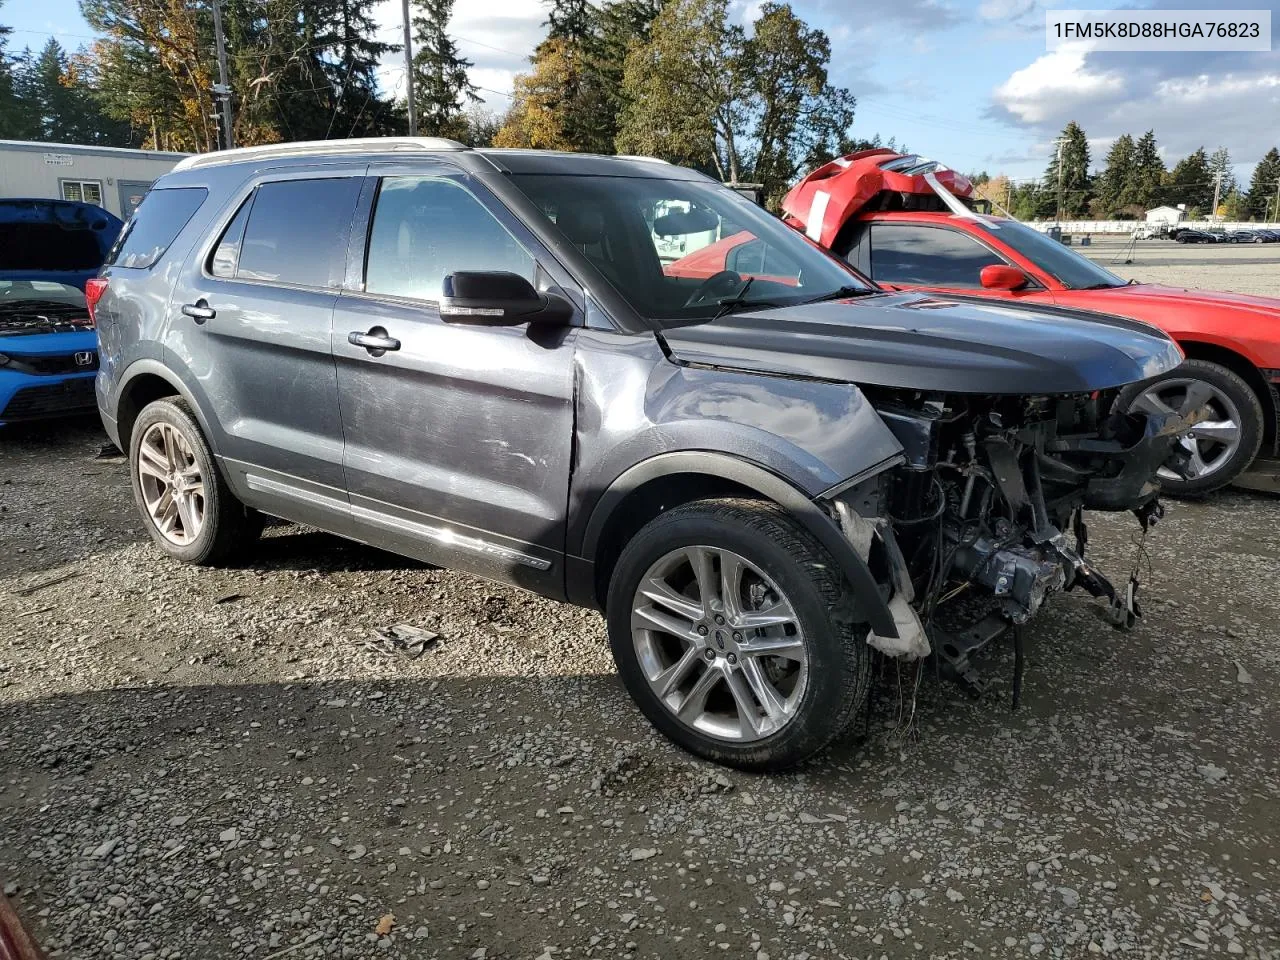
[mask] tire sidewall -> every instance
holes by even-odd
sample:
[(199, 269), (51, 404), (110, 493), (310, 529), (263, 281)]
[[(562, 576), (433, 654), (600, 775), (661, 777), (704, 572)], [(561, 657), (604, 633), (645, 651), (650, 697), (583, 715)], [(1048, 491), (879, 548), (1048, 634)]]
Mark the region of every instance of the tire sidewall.
[(1257, 396), (1244, 380), (1228, 368), (1209, 361), (1189, 359), (1167, 374), (1143, 382), (1124, 391), (1121, 399), (1122, 409), (1129, 410), (1140, 394), (1165, 381), (1175, 379), (1195, 379), (1207, 383), (1230, 398), (1239, 412), (1241, 433), (1239, 446), (1228, 462), (1208, 477), (1195, 480), (1160, 480), (1162, 489), (1171, 496), (1202, 496), (1229, 484), (1252, 463), (1260, 448), (1263, 436), (1263, 409)]
[[(832, 739), (824, 721), (836, 715), (841, 701), (848, 628), (833, 623), (828, 606), (812, 575), (830, 576), (830, 569), (807, 572), (785, 549), (758, 530), (706, 516), (688, 515), (661, 519), (642, 530), (625, 548), (611, 578), (607, 607), (608, 630), (612, 654), (624, 683), (645, 716), (668, 738), (695, 753), (713, 761), (747, 768), (772, 769), (792, 765)], [(696, 544), (731, 550), (756, 564), (785, 593), (797, 615), (806, 640), (808, 671), (806, 689), (795, 715), (783, 729), (763, 739), (741, 743), (710, 737), (682, 724), (653, 692), (636, 656), (631, 629), (632, 604), (641, 578), (656, 560), (674, 550)], [(867, 656), (865, 645), (856, 644), (862, 648), (855, 655)]]
[[(144, 525), (151, 538), (169, 555), (185, 562), (198, 564), (204, 562), (213, 551), (219, 525), (222, 521), (222, 499), (218, 494), (219, 475), (212, 455), (194, 418), (174, 400), (162, 399), (153, 402), (144, 408), (135, 422), (130, 439), (129, 462), (130, 476), (135, 502)], [(148, 429), (160, 422), (170, 425), (180, 433), (191, 449), (205, 485), (204, 518), (200, 533), (191, 543), (184, 545), (174, 544), (158, 530), (147, 509), (142, 490), (137, 463), (142, 440)]]

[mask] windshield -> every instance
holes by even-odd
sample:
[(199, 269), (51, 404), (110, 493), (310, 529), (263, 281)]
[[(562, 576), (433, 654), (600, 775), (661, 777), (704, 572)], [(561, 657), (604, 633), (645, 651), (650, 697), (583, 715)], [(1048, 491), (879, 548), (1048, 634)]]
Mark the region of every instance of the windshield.
[(585, 177), (566, 175), (515, 175), (510, 178), (641, 315), (660, 320), (707, 319), (724, 312), (726, 300), (735, 309), (787, 305), (829, 296), (875, 289), (845, 265), (829, 256), (754, 203), (728, 188), (709, 182), (622, 177)]
[(50, 281), (0, 280), (0, 307), (33, 301), (48, 305), (63, 305), (71, 307), (84, 308), (86, 303), (84, 293), (74, 286)]
[(1125, 286), (1125, 281), (1056, 240), (1016, 221), (1001, 219), (995, 225), (981, 220), (977, 221), (1010, 247), (1070, 289), (1080, 289)]

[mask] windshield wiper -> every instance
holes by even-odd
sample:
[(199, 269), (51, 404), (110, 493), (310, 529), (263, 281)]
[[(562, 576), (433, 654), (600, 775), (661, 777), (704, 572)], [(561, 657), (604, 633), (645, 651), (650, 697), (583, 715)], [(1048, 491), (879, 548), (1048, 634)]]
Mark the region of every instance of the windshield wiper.
[(1112, 289), (1126, 284), (1119, 283), (1101, 282), (1076, 289), (1085, 290)]
[(719, 308), (711, 319), (716, 320), (730, 313), (742, 308), (777, 308), (780, 304), (764, 300), (745, 300), (745, 295), (755, 279), (755, 276), (748, 276), (739, 290), (731, 297), (721, 299), (717, 301)]
[(80, 313), (87, 316), (86, 307), (64, 302), (36, 299), (20, 299), (0, 298), (0, 313), (29, 313), (52, 314)]
[(810, 304), (847, 298), (857, 296), (870, 295), (881, 291), (865, 287), (843, 286), (834, 291), (801, 301), (801, 304)]

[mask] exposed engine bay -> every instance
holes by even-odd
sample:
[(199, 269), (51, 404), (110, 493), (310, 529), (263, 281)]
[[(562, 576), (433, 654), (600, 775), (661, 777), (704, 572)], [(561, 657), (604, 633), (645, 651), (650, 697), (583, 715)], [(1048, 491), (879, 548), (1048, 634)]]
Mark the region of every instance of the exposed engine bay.
[[(1189, 426), (1175, 414), (1114, 414), (1114, 390), (1067, 396), (1002, 396), (934, 393), (871, 388), (867, 396), (902, 445), (905, 462), (838, 493), (829, 503), (847, 536), (888, 589), (898, 637), (869, 636), (868, 643), (890, 656), (916, 659), (935, 654), (944, 672), (976, 692), (985, 686), (972, 661), (985, 646), (1012, 630), (1019, 645), (1021, 630), (1055, 591), (1080, 588), (1104, 602), (1098, 613), (1119, 629), (1130, 629), (1140, 615), (1137, 568), (1119, 588), (1087, 560), (1086, 510), (1132, 511), (1143, 534), (1162, 516), (1156, 470), (1177, 452), (1176, 440)], [(1021, 647), (1017, 647), (1015, 698), (1020, 685)]]

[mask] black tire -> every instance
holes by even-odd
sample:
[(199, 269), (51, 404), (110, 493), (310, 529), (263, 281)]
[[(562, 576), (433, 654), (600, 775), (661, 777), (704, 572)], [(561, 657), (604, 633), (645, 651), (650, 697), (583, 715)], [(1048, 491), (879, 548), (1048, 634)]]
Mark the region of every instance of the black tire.
[(1164, 381), (1191, 378), (1202, 381), (1221, 393), (1234, 404), (1239, 415), (1239, 444), (1236, 450), (1209, 474), (1199, 478), (1186, 480), (1161, 478), (1161, 486), (1170, 496), (1194, 498), (1202, 497), (1227, 485), (1251, 465), (1261, 447), (1264, 431), (1264, 409), (1260, 399), (1251, 386), (1233, 370), (1219, 364), (1199, 359), (1188, 359), (1170, 373), (1124, 388), (1117, 401), (1118, 409), (1129, 410), (1141, 394)]
[[(232, 558), (257, 540), (262, 531), (265, 519), (261, 513), (243, 505), (227, 487), (199, 426), (186, 401), (178, 397), (168, 397), (149, 403), (140, 413), (132, 430), (129, 454), (129, 466), (134, 498), (145, 527), (156, 544), (168, 555), (190, 564), (211, 566), (221, 564)], [(142, 442), (149, 428), (158, 423), (167, 424), (178, 432), (189, 448), (204, 484), (204, 514), (199, 533), (188, 544), (175, 544), (160, 531), (146, 506), (138, 464)]]
[[(610, 646), (624, 685), (645, 716), (668, 738), (691, 753), (715, 762), (753, 771), (776, 771), (795, 766), (815, 754), (847, 730), (868, 695), (870, 654), (864, 625), (850, 623), (848, 588), (827, 550), (782, 509), (774, 504), (746, 499), (702, 500), (678, 507), (650, 522), (624, 548), (611, 578), (607, 606)], [(637, 656), (631, 625), (633, 605), (641, 579), (654, 563), (676, 549), (700, 545), (732, 551), (762, 570), (778, 586), (793, 609), (803, 634), (808, 678), (789, 722), (765, 738), (741, 742), (710, 736), (680, 721), (652, 689)]]

